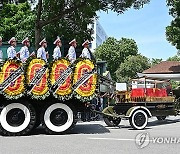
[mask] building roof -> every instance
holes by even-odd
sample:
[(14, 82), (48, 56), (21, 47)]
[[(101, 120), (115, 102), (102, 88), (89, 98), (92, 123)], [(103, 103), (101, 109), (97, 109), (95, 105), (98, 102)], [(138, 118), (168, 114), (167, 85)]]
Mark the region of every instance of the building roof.
[(158, 74), (174, 73), (180, 73), (180, 62), (174, 61), (162, 61), (161, 63), (154, 66), (144, 71), (143, 72), (143, 73), (150, 74), (156, 74), (160, 73)]

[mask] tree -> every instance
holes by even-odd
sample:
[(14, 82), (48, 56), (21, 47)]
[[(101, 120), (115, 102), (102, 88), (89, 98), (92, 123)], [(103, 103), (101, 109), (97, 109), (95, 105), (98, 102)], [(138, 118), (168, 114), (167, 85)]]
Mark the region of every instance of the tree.
[[(58, 35), (62, 36), (63, 35), (70, 40), (74, 37), (82, 41), (83, 38), (91, 38), (92, 29), (87, 29), (88, 24), (92, 23), (92, 19), (97, 17), (95, 13), (99, 10), (107, 11), (112, 10), (118, 13), (122, 13), (129, 8), (133, 7), (136, 9), (143, 7), (143, 5), (149, 2), (149, 0), (130, 0), (126, 1), (112, 0), (107, 1), (107, 0), (65, 0), (38, 0), (37, 5), (32, 12), (33, 14), (27, 22), (28, 23), (30, 22), (31, 24), (25, 24), (28, 28), (35, 31), (35, 39), (36, 49), (38, 46), (38, 44), (41, 38), (44, 37), (50, 38), (55, 37)], [(16, 0), (18, 6), (22, 2), (26, 1), (34, 3), (34, 0)], [(21, 29), (17, 29), (18, 36), (23, 34), (28, 31)], [(6, 3), (15, 3), (11, 0), (3, 0), (3, 8)], [(19, 23), (22, 20), (15, 20)], [(8, 31), (11, 31), (10, 25)]]
[(27, 2), (18, 5), (14, 4), (5, 4), (4, 3), (3, 8), (0, 13), (0, 33), (2, 36), (4, 41), (8, 41), (12, 36), (16, 36), (17, 38), (22, 39), (27, 36), (33, 36), (34, 31), (32, 27), (33, 27), (34, 23), (35, 15), (33, 15), (33, 13), (30, 8), (30, 6)]
[(18, 4), (27, 2), (32, 3), (33, 3), (37, 0), (1, 0), (0, 3), (1, 5), (2, 3), (2, 8), (4, 4), (14, 4), (18, 5)]
[(174, 55), (176, 56), (170, 57), (166, 60), (168, 61), (180, 61), (180, 57), (178, 55)]
[(128, 82), (130, 79), (138, 77), (137, 76), (137, 72), (142, 72), (150, 67), (149, 59), (144, 56), (143, 56), (139, 54), (138, 55), (132, 56), (131, 55), (127, 57), (123, 63), (122, 62), (116, 72), (117, 81), (120, 82)]
[(160, 59), (156, 58), (152, 58), (151, 62), (151, 66), (153, 66), (162, 62), (162, 58)]
[[(130, 0), (126, 1), (112, 0), (106, 1), (108, 0), (90, 0), (92, 1), (86, 0), (54, 0), (38, 0), (38, 4), (36, 10), (37, 17), (35, 21), (35, 29), (36, 47), (37, 47), (43, 32), (44, 31), (46, 26), (50, 26), (52, 29), (52, 25), (56, 25), (62, 29), (68, 28), (65, 30), (69, 31), (73, 31), (76, 35), (77, 37), (79, 33), (91, 34), (88, 32), (90, 32), (87, 28), (87, 24), (91, 23), (93, 17), (96, 17), (96, 11), (101, 10), (108, 11), (109, 9), (114, 11), (118, 13), (122, 13), (126, 10), (131, 7), (135, 7), (133, 8), (138, 9), (141, 7), (145, 4), (149, 2), (149, 0)], [(87, 29), (81, 29), (82, 27)]]
[(107, 61), (107, 68), (110, 72), (113, 79), (116, 80), (116, 75), (115, 73), (120, 64), (130, 55), (137, 55), (138, 52), (138, 48), (136, 42), (132, 39), (123, 38), (119, 40), (119, 41), (112, 37), (109, 37), (106, 41), (95, 50), (95, 53), (96, 59), (99, 59)]
[(180, 32), (180, 1), (176, 0), (167, 0), (167, 4), (169, 7), (169, 14), (173, 16), (172, 17), (175, 19), (171, 22), (170, 26), (167, 26), (166, 29), (166, 36), (168, 41), (172, 43), (172, 45), (173, 45), (178, 49), (180, 49), (180, 34), (179, 36)]

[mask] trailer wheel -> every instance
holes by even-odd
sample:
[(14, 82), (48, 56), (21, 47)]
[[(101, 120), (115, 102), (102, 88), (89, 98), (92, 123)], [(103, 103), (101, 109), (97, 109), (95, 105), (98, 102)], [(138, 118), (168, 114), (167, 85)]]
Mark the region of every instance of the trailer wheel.
[(36, 121), (36, 114), (34, 109), (32, 105), (28, 103), (23, 103), (25, 104), (19, 103), (11, 103), (7, 105), (3, 107), (3, 108), (0, 115), (0, 130), (2, 134), (2, 135), (9, 136), (16, 136), (25, 135), (29, 133), (32, 129), (33, 128)]
[(73, 107), (71, 107), (65, 104), (61, 103), (56, 103), (51, 105), (46, 108), (45, 109), (41, 115), (41, 119), (42, 125), (45, 130), (48, 134), (60, 134), (68, 132), (74, 127), (76, 123), (75, 112), (73, 109)]
[(162, 121), (166, 119), (166, 116), (157, 116), (157, 120)]
[(107, 125), (108, 126), (110, 127), (117, 126), (120, 124), (121, 120), (121, 118), (105, 117), (104, 116), (104, 121)]
[(148, 121), (148, 117), (145, 111), (141, 110), (136, 110), (129, 119), (130, 124), (134, 129), (138, 129), (139, 130), (144, 129), (147, 125)]

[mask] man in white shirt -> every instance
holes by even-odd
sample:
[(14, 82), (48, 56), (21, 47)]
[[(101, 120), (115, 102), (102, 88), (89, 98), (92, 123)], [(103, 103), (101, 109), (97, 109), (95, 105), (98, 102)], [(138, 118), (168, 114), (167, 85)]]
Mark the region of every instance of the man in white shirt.
[(30, 42), (28, 38), (29, 37), (25, 38), (22, 42), (23, 45), (25, 45), (21, 48), (20, 53), (20, 58), (22, 62), (24, 62), (28, 59), (29, 55), (29, 49), (28, 49), (30, 46)]
[(91, 59), (91, 56), (89, 50), (89, 42), (90, 44), (89, 40), (87, 40), (81, 45), (85, 48), (82, 50), (82, 53), (80, 57), (85, 58)]
[(16, 49), (15, 51), (16, 43), (16, 39), (17, 38), (13, 37), (7, 42), (11, 45), (7, 50), (7, 55), (9, 59), (12, 59), (17, 57), (16, 54)]
[(73, 39), (70, 43), (69, 41), (69, 45), (71, 45), (68, 51), (68, 57), (71, 63), (73, 63), (76, 59), (76, 53), (75, 49), (77, 46), (77, 44), (76, 39)]
[(60, 48), (62, 45), (61, 41), (59, 37), (57, 37), (57, 38), (54, 42), (53, 44), (57, 45), (56, 46), (54, 49), (53, 56), (54, 61), (55, 60), (61, 58), (61, 53)]
[[(0, 61), (3, 61), (3, 53), (1, 49), (0, 50)], [(0, 46), (2, 46), (2, 37), (0, 37)]]
[(47, 42), (45, 38), (38, 44), (41, 46), (37, 51), (37, 58), (39, 58), (44, 59), (47, 63), (48, 56), (48, 52), (45, 51), (45, 48), (47, 48)]

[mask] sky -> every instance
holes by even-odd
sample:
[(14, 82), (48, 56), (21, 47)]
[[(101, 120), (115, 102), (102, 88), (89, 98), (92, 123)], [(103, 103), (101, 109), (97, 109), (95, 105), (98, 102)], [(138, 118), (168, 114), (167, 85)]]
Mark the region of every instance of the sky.
[(173, 18), (168, 14), (168, 8), (166, 5), (166, 0), (151, 0), (151, 2), (150, 3), (145, 5), (142, 9), (138, 10), (130, 9), (123, 14), (117, 15), (118, 14), (111, 11), (107, 13), (105, 12), (98, 12), (99, 20), (102, 26), (109, 37), (114, 37), (119, 40), (123, 37), (127, 38), (131, 38), (135, 40), (138, 46), (139, 52), (140, 53), (145, 56), (149, 58), (161, 58), (165, 60), (169, 57), (173, 56), (177, 53), (177, 49), (169, 43), (166, 39), (165, 28), (169, 25)]

